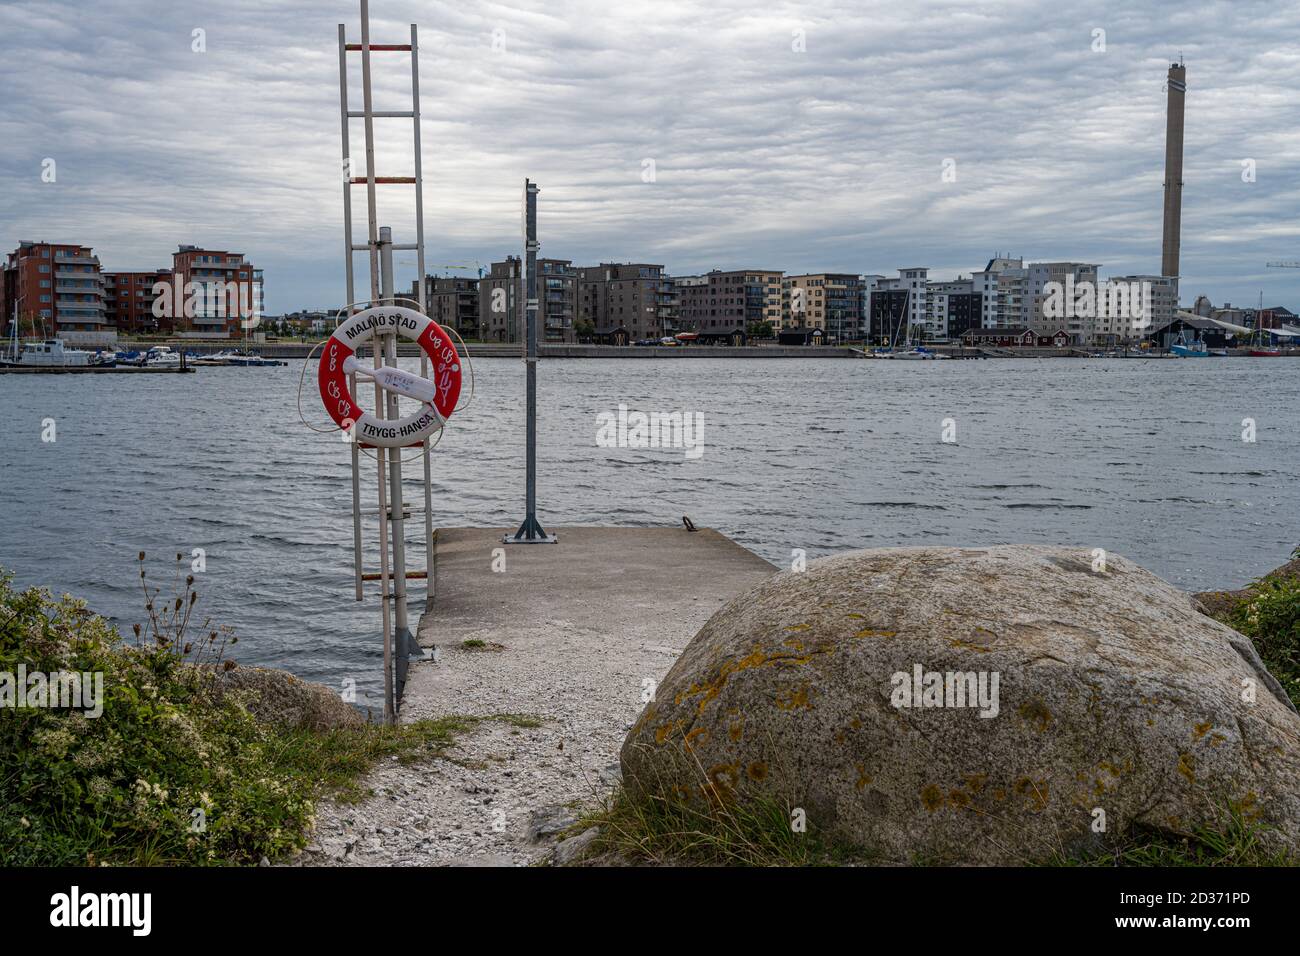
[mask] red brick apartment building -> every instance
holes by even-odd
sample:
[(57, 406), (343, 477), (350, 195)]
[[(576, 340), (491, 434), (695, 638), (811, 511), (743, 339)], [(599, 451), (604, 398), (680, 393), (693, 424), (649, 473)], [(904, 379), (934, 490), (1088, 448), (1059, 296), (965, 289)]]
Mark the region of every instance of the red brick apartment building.
[[(175, 330), (206, 336), (237, 336), (241, 334), (241, 309), (248, 313), (261, 304), (260, 274), (241, 253), (204, 249), (191, 245), (181, 245), (173, 256), (172, 280), (173, 285), (171, 317)], [(200, 298), (194, 316), (185, 316), (182, 308), (189, 297), (184, 291), (189, 283), (194, 283)], [(175, 302), (177, 289), (183, 297), (179, 303)]]
[[(21, 336), (58, 336), (73, 344), (108, 344), (121, 334), (175, 333), (209, 337), (228, 337), (242, 335), (241, 310), (260, 314), (262, 302), (262, 274), (242, 254), (181, 245), (173, 256), (173, 269), (105, 273), (90, 246), (24, 241), (0, 265), (0, 298), (5, 316), (0, 324), (6, 333), (17, 309)], [(194, 283), (189, 292), (198, 294), (194, 316), (186, 316), (187, 283)], [(153, 291), (160, 281), (169, 287), (162, 295)]]
[(17, 312), (20, 336), (60, 336), (72, 344), (106, 344), (115, 337), (115, 331), (108, 322), (104, 302), (104, 281), (99, 261), (89, 246), (23, 241), (4, 261), (3, 303), (6, 331)]
[(105, 272), (105, 306), (108, 322), (124, 335), (171, 333), (175, 330), (170, 319), (156, 317), (153, 313), (153, 306), (156, 298), (155, 285), (160, 282), (172, 284), (172, 274), (169, 269), (141, 272)]

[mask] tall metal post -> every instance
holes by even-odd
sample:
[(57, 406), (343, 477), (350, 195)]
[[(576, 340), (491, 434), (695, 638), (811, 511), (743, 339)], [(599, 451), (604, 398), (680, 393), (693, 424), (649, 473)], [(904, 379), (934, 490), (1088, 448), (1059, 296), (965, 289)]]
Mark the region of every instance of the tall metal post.
[[(393, 449), (389, 461), (389, 496), (392, 549), (393, 602), (392, 657), (395, 668), (395, 695), (399, 702), (403, 694), (410, 658), (420, 658), (422, 652), (409, 626), (409, 618), (405, 545), (405, 511), (402, 482), (402, 458), (400, 449)], [(396, 306), (392, 233), (390, 227), (380, 227), (379, 241), (382, 283), (381, 293), (384, 304)], [(396, 331), (382, 336), (382, 345), (386, 365), (398, 367), (398, 337)], [(387, 392), (387, 419), (394, 420), (401, 418), (397, 393)], [(427, 440), (421, 444), (423, 457), (427, 460)]]
[(536, 272), (538, 247), (537, 234), (536, 198), (539, 188), (526, 178), (524, 192), (524, 274), (526, 317), (526, 349), (524, 358), (526, 369), (526, 517), (515, 535), (504, 537), (505, 543), (555, 543), (556, 537), (545, 532), (536, 516), (536, 372), (538, 357), (538, 330), (537, 326), (538, 294)]

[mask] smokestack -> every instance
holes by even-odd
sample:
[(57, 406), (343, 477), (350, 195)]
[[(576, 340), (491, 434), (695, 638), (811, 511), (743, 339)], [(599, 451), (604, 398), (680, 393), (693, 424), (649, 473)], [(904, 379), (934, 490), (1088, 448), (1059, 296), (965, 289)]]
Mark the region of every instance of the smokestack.
[(1164, 201), (1162, 275), (1175, 278), (1179, 273), (1183, 155), (1184, 105), (1186, 88), (1185, 67), (1181, 61), (1169, 66), (1167, 82), (1167, 114)]

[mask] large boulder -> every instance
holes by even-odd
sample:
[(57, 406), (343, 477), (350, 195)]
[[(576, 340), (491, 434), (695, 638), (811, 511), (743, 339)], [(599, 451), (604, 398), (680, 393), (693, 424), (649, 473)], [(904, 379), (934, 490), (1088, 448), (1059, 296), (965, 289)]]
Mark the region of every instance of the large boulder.
[(1229, 809), (1261, 824), (1267, 840), (1300, 850), (1300, 718), (1245, 637), (1197, 612), (1189, 596), (1122, 557), (1060, 547), (999, 546), (979, 549), (904, 548), (861, 551), (813, 562), (802, 573), (782, 572), (722, 608), (707, 622), (669, 672), (628, 736), (621, 753), (625, 785), (635, 795), (724, 802), (763, 797), (805, 810), (807, 822), (834, 841), (897, 860), (1021, 865), (1100, 849), (1135, 825), (1173, 833), (1222, 824)]
[(366, 721), (360, 712), (326, 685), (302, 680), (285, 671), (259, 667), (234, 667), (229, 669), (205, 665), (198, 668), (205, 689), (217, 699), (232, 691), (259, 721), (284, 728), (323, 731), (364, 725)]

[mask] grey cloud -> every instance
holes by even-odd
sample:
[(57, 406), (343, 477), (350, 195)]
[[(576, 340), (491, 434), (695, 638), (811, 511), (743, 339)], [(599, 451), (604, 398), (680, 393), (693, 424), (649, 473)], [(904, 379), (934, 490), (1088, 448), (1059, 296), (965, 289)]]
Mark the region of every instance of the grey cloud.
[[(1181, 53), (1188, 59), (1189, 85), (1184, 205), (1183, 292), (1246, 303), (1264, 297), (1300, 309), (1296, 272), (1264, 269), (1268, 260), (1299, 258), (1300, 7), (1271, 3), (1098, 3), (1081, 10), (1050, 2), (750, 4), (719, 2), (497, 4), (373, 0), (372, 40), (403, 42), (411, 21), (420, 22), (429, 264), (485, 262), (518, 250), (519, 189), (525, 175), (540, 181), (543, 253), (588, 262), (609, 258), (660, 261), (676, 272), (744, 265), (889, 273), (901, 265), (928, 264), (939, 276), (977, 268), (995, 251), (1100, 262), (1111, 273), (1159, 270), (1165, 67)], [(50, 1), (0, 4), (0, 246), (38, 237), (93, 243), (109, 268), (164, 265), (176, 243), (190, 241), (241, 250), (266, 269), (271, 311), (342, 302), (336, 23), (356, 37), (356, 2), (78, 3)], [(375, 54), (376, 106), (396, 108), (410, 89), (404, 57)], [(382, 174), (407, 173), (411, 162), (406, 126), (381, 124)], [(384, 192), (380, 215), (401, 234), (411, 228), (409, 192)], [(58, 160), (58, 184), (40, 183), (40, 160)], [(208, 53), (190, 52), (191, 29), (206, 29)], [(1240, 160), (1257, 160), (1258, 182), (1242, 183)], [(941, 162), (956, 159), (957, 182), (941, 182)], [(1093, 29), (1106, 29), (1107, 52), (1091, 51)], [(645, 158), (656, 160), (657, 182), (640, 181)], [(805, 31), (806, 53), (791, 50), (795, 29)], [(505, 52), (493, 51), (493, 30), (503, 31)], [(354, 124), (353, 155), (361, 153), (360, 124)], [(350, 83), (360, 104), (356, 56)]]

